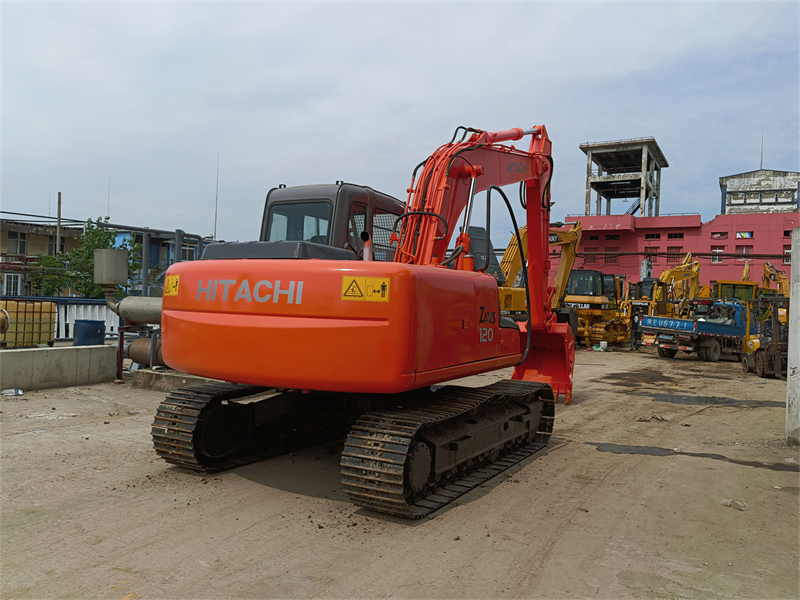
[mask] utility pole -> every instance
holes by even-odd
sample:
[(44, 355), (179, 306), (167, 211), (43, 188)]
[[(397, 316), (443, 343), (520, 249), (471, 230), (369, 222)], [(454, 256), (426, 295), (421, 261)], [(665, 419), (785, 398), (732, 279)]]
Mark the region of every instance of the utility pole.
[[(800, 337), (800, 329), (800, 268), (795, 257), (795, 267), (792, 271), (791, 278), (788, 331), (796, 334), (789, 334), (789, 344), (787, 361), (786, 426), (785, 432), (787, 445), (800, 445)], [(793, 230), (792, 236), (791, 249), (793, 257), (800, 256), (800, 226)]]
[(56, 243), (55, 254), (58, 254), (60, 251), (60, 241), (61, 219), (61, 206), (62, 208), (61, 200), (61, 192), (58, 192), (57, 220), (57, 228)]
[(110, 178), (108, 181), (108, 195), (107, 214), (107, 219), (110, 218)]
[(218, 201), (219, 174), (219, 152), (217, 158), (217, 164), (216, 185), (215, 208), (214, 236), (213, 236), (215, 242), (217, 238), (217, 223)]

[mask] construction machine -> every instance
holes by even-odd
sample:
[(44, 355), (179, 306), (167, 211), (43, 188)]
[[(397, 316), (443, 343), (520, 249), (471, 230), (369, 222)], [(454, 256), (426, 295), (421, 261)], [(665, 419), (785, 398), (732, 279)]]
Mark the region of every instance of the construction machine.
[(618, 345), (626, 342), (629, 335), (629, 326), (623, 318), (622, 307), (622, 292), (624, 288), (624, 277), (593, 270), (574, 270), (569, 274), (563, 305), (576, 311), (579, 323), (577, 338), (583, 340), (587, 347), (596, 345), (603, 341), (611, 345)]
[(688, 301), (694, 298), (707, 298), (711, 296), (709, 286), (701, 286), (699, 282), (700, 272), (700, 263), (692, 260), (692, 253), (687, 253), (679, 265), (664, 270), (658, 278), (647, 278), (635, 284), (630, 284), (627, 292), (623, 310), (624, 317), (629, 320), (633, 310), (637, 308), (643, 315), (669, 317), (676, 317), (684, 315), (687, 311)]
[(747, 302), (751, 301), (760, 295), (760, 288), (757, 282), (750, 281), (750, 261), (745, 261), (740, 280), (718, 280), (712, 283), (711, 289), (712, 297), (720, 299), (736, 299)]
[(750, 281), (750, 261), (745, 261), (741, 277), (741, 281)]
[(685, 256), (683, 260), (679, 265), (664, 270), (658, 279), (668, 286), (668, 299), (674, 304), (679, 305), (674, 308), (679, 314), (684, 309), (680, 305), (693, 298), (702, 297), (707, 298), (711, 296), (709, 286), (700, 286), (700, 261), (692, 261), (692, 255), (690, 251)]
[(780, 296), (790, 297), (790, 282), (784, 271), (779, 270), (769, 262), (765, 262), (763, 269), (762, 289), (770, 291), (772, 282), (776, 282), (777, 292)]
[[(379, 243), (372, 205), (367, 204), (364, 230), (353, 227), (363, 245), (343, 248), (322, 245), (334, 232), (351, 230), (325, 193), (286, 187), (293, 199), (266, 208), (260, 242), (209, 246), (202, 260), (173, 264), (167, 272), (162, 312), (163, 358), (169, 367), (222, 382), (176, 390), (159, 406), (152, 431), (156, 452), (171, 464), (201, 471), (225, 469), (347, 433), (341, 463), (342, 485), (355, 505), (406, 517), (422, 517), (544, 446), (553, 428), (554, 402), (558, 395), (571, 399), (575, 344), (571, 329), (552, 312), (554, 289), (548, 286), (548, 228), (550, 220), (551, 142), (544, 126), (495, 132), (458, 127), (453, 138), (416, 166), (403, 212), (395, 218), (387, 243)], [(486, 190), (486, 231), (490, 231), (492, 201), (503, 200), (518, 231), (510, 202), (500, 186), (518, 183), (527, 223), (526, 255), (522, 256), (529, 318), (521, 323), (501, 316), (496, 278), (485, 272), (489, 261), (477, 270), (469, 229), (477, 192)], [(512, 379), (480, 388), (438, 385), (449, 380), (513, 366)], [(527, 151), (503, 144), (526, 136), (531, 140)], [(451, 253), (447, 247), (463, 213), (462, 227)]]
[[(581, 222), (575, 222), (569, 230), (562, 229), (563, 224), (558, 224), (549, 230), (549, 246), (562, 246), (555, 283), (551, 309), (555, 312), (559, 321), (569, 323), (576, 338), (584, 341), (587, 346), (605, 341), (611, 344), (621, 343), (627, 333), (626, 326), (618, 322), (617, 302), (621, 295), (618, 289), (618, 278), (595, 271), (572, 271), (582, 233)], [(518, 285), (518, 276), (522, 267), (518, 243), (513, 237), (508, 245), (500, 264), (506, 284), (500, 287), (501, 312), (513, 318), (523, 318), (527, 315), (524, 288)], [(527, 233), (524, 226), (520, 231), (521, 244), (524, 248)]]
[(758, 376), (763, 378), (776, 376), (785, 378), (787, 371), (789, 336), (789, 328), (785, 318), (788, 313), (790, 298), (782, 294), (777, 296), (761, 296), (750, 303), (752, 313), (757, 324), (757, 331), (750, 335), (743, 346), (743, 352), (741, 358), (744, 373), (754, 371)]
[(758, 282), (754, 282), (747, 280), (736, 281), (734, 280), (718, 280), (712, 284), (712, 297), (719, 299), (736, 299), (747, 302), (751, 301), (759, 296), (759, 287)]
[[(549, 230), (549, 247), (561, 246), (561, 251), (551, 305), (551, 309), (556, 312), (558, 321), (569, 323), (576, 337), (579, 325), (577, 314), (574, 309), (564, 306), (568, 280), (573, 267), (582, 233), (580, 222), (576, 222), (567, 230), (561, 229), (562, 223), (557, 224)], [(519, 279), (523, 266), (520, 248), (527, 247), (527, 225), (519, 229), (520, 246), (517, 242), (516, 236), (511, 238), (500, 263), (504, 284), (499, 288), (501, 313), (517, 320), (527, 318), (526, 292)]]

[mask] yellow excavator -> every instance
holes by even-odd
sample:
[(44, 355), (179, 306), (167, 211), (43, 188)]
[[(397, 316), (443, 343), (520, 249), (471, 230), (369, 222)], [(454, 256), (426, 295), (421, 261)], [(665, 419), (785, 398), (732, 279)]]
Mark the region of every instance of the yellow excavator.
[(677, 317), (684, 313), (690, 299), (698, 297), (711, 297), (709, 286), (700, 286), (700, 263), (692, 260), (692, 253), (687, 253), (681, 263), (674, 267), (664, 270), (658, 278), (647, 278), (638, 283), (629, 285), (623, 307), (623, 316), (629, 324), (633, 309), (638, 308), (643, 315), (669, 317)]
[(779, 270), (769, 262), (765, 262), (763, 269), (762, 288), (767, 290), (771, 289), (771, 281), (776, 283), (778, 295), (789, 297), (790, 295), (790, 281), (784, 272)]
[[(583, 340), (587, 346), (605, 341), (611, 344), (622, 343), (628, 334), (627, 326), (619, 321), (618, 303), (621, 296), (621, 278), (596, 271), (582, 270), (572, 271), (582, 233), (581, 222), (575, 222), (570, 229), (564, 230), (561, 224), (554, 225), (549, 232), (549, 246), (562, 246), (551, 304), (559, 322), (569, 322), (577, 341)], [(512, 238), (499, 264), (506, 283), (499, 288), (501, 313), (512, 318), (524, 318), (527, 314), (525, 303), (525, 292), (516, 280), (522, 268), (522, 261), (516, 239)], [(523, 246), (527, 243), (527, 231), (523, 226), (520, 230), (520, 236)]]
[[(570, 323), (577, 339), (578, 319), (576, 312), (564, 306), (564, 301), (568, 282), (575, 260), (582, 233), (580, 222), (576, 222), (569, 230), (563, 230), (551, 228), (549, 232), (549, 246), (561, 246), (561, 253), (555, 280), (554, 292), (551, 301), (551, 306), (559, 321)], [(499, 287), (500, 306), (501, 314), (515, 318), (526, 318), (527, 312), (525, 289), (516, 281), (523, 267), (520, 250), (515, 235), (509, 242), (499, 266), (506, 284)], [(523, 247), (527, 247), (527, 227), (524, 226), (518, 230)]]
[(710, 291), (709, 287), (700, 285), (700, 261), (692, 261), (692, 253), (687, 253), (680, 265), (665, 270), (658, 279), (668, 285), (668, 297), (671, 302), (680, 304), (683, 301), (687, 301), (692, 298), (701, 297), (710, 297)]
[(761, 295), (758, 282), (750, 281), (750, 262), (746, 260), (742, 273), (741, 280), (718, 280), (713, 284), (712, 291), (713, 298), (724, 299), (737, 299), (744, 302), (749, 302)]

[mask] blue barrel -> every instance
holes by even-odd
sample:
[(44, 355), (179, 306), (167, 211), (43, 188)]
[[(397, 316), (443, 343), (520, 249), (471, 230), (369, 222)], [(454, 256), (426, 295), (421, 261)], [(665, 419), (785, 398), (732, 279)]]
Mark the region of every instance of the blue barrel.
[(105, 335), (105, 321), (95, 320), (74, 320), (73, 346), (100, 345), (104, 345)]

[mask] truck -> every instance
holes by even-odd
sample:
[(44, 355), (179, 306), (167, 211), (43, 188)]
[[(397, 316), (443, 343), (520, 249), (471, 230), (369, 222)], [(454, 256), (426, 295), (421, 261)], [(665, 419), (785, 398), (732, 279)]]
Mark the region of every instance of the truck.
[(696, 352), (701, 359), (710, 362), (717, 362), (722, 354), (734, 354), (740, 361), (744, 346), (750, 335), (756, 334), (756, 320), (752, 314), (752, 309), (749, 303), (736, 299), (695, 298), (689, 302), (689, 318), (676, 318), (653, 316), (644, 316), (642, 320), (642, 345), (657, 347), (659, 356), (663, 358), (674, 358), (679, 350), (689, 353)]

